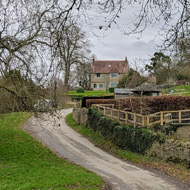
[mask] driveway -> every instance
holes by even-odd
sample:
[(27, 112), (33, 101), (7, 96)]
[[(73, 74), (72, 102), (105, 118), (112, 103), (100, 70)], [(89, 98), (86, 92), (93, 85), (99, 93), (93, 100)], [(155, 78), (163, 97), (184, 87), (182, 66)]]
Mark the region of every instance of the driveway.
[(177, 182), (162, 174), (151, 172), (149, 171), (123, 161), (109, 154), (97, 147), (85, 138), (76, 132), (65, 123), (65, 117), (68, 113), (72, 112), (72, 109), (66, 109), (61, 111), (53, 116), (44, 115), (37, 119), (33, 117), (31, 118), (24, 124), (23, 129), (45, 145), (47, 146), (54, 152), (61, 157), (63, 157), (92, 171), (103, 177), (104, 179), (109, 185), (113, 190), (179, 190), (189, 190), (189, 188), (180, 183)]

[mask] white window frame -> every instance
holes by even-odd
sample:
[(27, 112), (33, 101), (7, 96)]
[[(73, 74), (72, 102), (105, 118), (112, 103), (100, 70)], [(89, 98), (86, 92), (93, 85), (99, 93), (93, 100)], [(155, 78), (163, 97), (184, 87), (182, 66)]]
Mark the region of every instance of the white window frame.
[(113, 78), (118, 78), (119, 74), (117, 73), (110, 73), (110, 77)]

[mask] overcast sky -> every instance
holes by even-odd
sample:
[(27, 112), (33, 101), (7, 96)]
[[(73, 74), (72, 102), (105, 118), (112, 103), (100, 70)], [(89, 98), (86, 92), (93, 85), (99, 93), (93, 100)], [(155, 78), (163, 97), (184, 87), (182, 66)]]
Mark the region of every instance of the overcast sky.
[[(97, 17), (90, 18), (92, 26), (91, 29), (91, 33), (87, 28), (87, 30), (90, 35), (90, 40), (92, 44), (92, 53), (96, 55), (96, 59), (101, 60), (124, 60), (126, 55), (127, 56), (129, 63), (132, 64), (136, 58), (144, 59), (148, 60), (158, 49), (157, 45), (161, 45), (161, 37), (155, 37), (158, 33), (160, 26), (156, 25), (152, 26), (148, 26), (142, 34), (142, 36), (138, 35), (124, 35), (122, 31), (128, 31), (128, 27), (133, 27), (133, 24), (129, 24), (135, 17), (134, 15), (137, 8), (126, 7), (119, 16), (116, 20), (118, 27), (113, 23), (109, 29), (105, 33), (104, 29), (100, 30), (98, 26), (102, 25), (107, 24), (104, 15), (97, 15)], [(85, 23), (88, 25), (90, 23)], [(99, 37), (95, 36), (98, 35)]]
[(150, 57), (159, 49), (154, 49), (157, 48), (155, 44), (159, 44), (159, 40), (158, 39), (154, 39), (154, 36), (152, 36), (151, 31), (147, 32), (139, 39), (134, 35), (130, 35), (130, 36), (126, 35), (122, 35), (118, 30), (114, 30), (110, 29), (111, 33), (106, 37), (91, 37), (90, 40), (93, 46), (91, 51), (95, 54), (97, 59), (100, 60), (121, 60), (125, 59), (125, 56), (127, 56), (129, 63), (133, 62), (135, 58), (146, 59), (150, 59)]

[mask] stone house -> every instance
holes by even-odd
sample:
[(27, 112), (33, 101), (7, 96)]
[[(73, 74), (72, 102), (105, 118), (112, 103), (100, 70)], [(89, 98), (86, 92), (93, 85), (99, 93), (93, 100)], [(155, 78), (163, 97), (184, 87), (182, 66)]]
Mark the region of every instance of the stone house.
[(111, 87), (116, 87), (119, 81), (123, 76), (128, 74), (129, 70), (129, 67), (127, 57), (125, 57), (125, 60), (121, 61), (116, 61), (108, 60), (104, 61), (100, 60), (98, 61), (93, 59), (93, 64), (91, 72), (91, 88), (94, 90), (100, 90), (105, 91), (109, 89)]

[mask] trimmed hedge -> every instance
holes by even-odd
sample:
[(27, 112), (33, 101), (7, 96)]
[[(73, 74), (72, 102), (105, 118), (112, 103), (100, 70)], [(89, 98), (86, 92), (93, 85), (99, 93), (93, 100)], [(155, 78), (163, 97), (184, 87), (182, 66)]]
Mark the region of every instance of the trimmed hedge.
[(109, 90), (110, 93), (114, 93), (114, 91), (115, 87), (110, 87)]
[[(109, 99), (112, 99), (113, 101), (114, 97), (115, 96), (86, 96), (82, 98), (82, 107), (86, 107), (87, 105), (86, 106), (86, 101), (92, 99), (107, 99), (105, 100)], [(108, 101), (109, 101), (110, 100), (108, 100)]]
[(122, 125), (117, 122), (111, 120), (110, 118), (106, 117), (100, 112), (93, 108), (89, 108), (88, 113), (88, 121), (87, 126), (97, 132), (103, 136), (108, 140), (110, 140), (117, 146), (122, 149), (126, 149), (137, 153), (144, 154), (151, 147), (154, 140), (160, 140), (160, 136), (152, 131), (148, 129), (142, 128), (139, 129), (134, 127), (130, 125)]
[(85, 92), (83, 88), (78, 88), (76, 92), (79, 93), (84, 93)]
[(92, 104), (114, 104), (115, 108), (116, 107), (119, 105), (117, 101), (118, 100), (112, 99), (89, 99), (87, 100), (86, 101), (86, 107), (89, 108), (90, 108)]
[(161, 111), (180, 110), (190, 109), (190, 96), (161, 96), (159, 97), (133, 97), (117, 100), (87, 100), (86, 105), (87, 103), (87, 107), (89, 107), (93, 104), (114, 104), (115, 108), (117, 109), (119, 106), (120, 104), (120, 109), (129, 108), (135, 113), (140, 113), (140, 110), (144, 111), (141, 113), (146, 114), (153, 113)]

